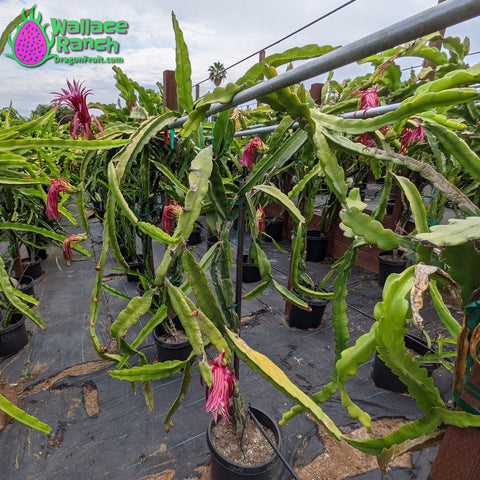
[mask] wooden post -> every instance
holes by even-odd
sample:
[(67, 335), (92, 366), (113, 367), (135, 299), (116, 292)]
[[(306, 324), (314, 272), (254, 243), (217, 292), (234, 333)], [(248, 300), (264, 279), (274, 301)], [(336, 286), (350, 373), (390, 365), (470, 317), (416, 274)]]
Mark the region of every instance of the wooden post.
[[(258, 58), (259, 63), (263, 61), (265, 58), (266, 54), (265, 50), (261, 50), (260, 52), (259, 50), (259, 60)], [(257, 101), (257, 107), (259, 107), (261, 103), (262, 102)]]
[[(467, 427), (461, 428), (453, 426), (448, 426), (428, 477), (429, 480), (478, 480), (480, 472), (480, 430), (473, 427)], [(465, 404), (462, 406), (472, 410), (480, 408), (480, 400), (476, 392), (480, 385), (480, 366), (474, 361), (472, 369), (468, 377), (467, 383), (461, 395), (461, 400)]]
[(195, 87), (195, 98), (197, 101), (200, 95), (200, 84), (196, 84)]
[(315, 103), (320, 106), (321, 104), (321, 99), (322, 89), (324, 84), (322, 83), (315, 83), (311, 85), (310, 90), (310, 94)]
[(165, 70), (163, 73), (163, 101), (165, 112), (168, 108), (170, 110), (177, 111), (178, 107), (177, 86), (175, 78), (175, 72), (172, 70)]

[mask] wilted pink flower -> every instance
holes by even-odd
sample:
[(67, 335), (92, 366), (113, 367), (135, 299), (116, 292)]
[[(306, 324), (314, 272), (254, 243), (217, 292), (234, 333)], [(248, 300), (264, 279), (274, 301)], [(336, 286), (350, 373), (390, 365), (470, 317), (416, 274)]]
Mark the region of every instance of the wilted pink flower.
[(362, 134), (357, 138), (356, 143), (360, 143), (368, 147), (373, 148), (377, 145), (376, 144), (375, 140), (366, 132)]
[(168, 201), (168, 204), (164, 207), (162, 215), (161, 226), (162, 230), (170, 235), (171, 227), (171, 223), (184, 209), (174, 200), (171, 201)]
[(245, 166), (249, 170), (251, 169), (256, 152), (263, 150), (264, 146), (263, 141), (258, 137), (256, 137), (250, 141), (245, 148), (240, 159), (239, 164), (241, 166)]
[(361, 96), (358, 103), (358, 110), (365, 110), (369, 108), (374, 108), (379, 106), (379, 101), (377, 93), (378, 85), (376, 85), (373, 89), (364, 91), (356, 91), (351, 93), (351, 96), (358, 94), (362, 95)]
[(263, 208), (261, 205), (257, 208), (256, 215), (256, 220), (258, 224), (258, 229), (259, 233), (263, 233), (265, 230), (265, 213)]
[(409, 128), (405, 127), (402, 132), (400, 139), (401, 146), (400, 153), (403, 153), (407, 151), (409, 146), (415, 143), (423, 143), (424, 138), (426, 133), (422, 126), (418, 123), (420, 122), (416, 119), (412, 119), (418, 126), (413, 128)]
[(223, 360), (224, 354), (223, 352), (218, 355), (217, 361), (208, 360), (212, 373), (212, 386), (206, 388), (206, 392), (207, 400), (205, 406), (206, 411), (212, 413), (214, 421), (217, 422), (218, 414), (220, 414), (224, 421), (228, 422), (230, 417), (229, 415), (230, 399), (233, 395), (235, 391), (235, 381), (236, 379), (232, 370), (222, 364)]
[[(66, 115), (60, 119), (58, 126), (60, 126), (63, 120), (68, 118), (72, 118), (69, 127), (70, 136), (75, 140), (80, 136), (89, 140), (93, 139), (96, 133), (103, 133), (104, 129), (102, 122), (94, 116), (90, 115), (86, 100), (91, 91), (82, 86), (84, 82), (78, 82), (74, 80), (72, 84), (67, 80), (68, 90), (62, 88), (62, 93), (52, 92), (52, 94), (57, 95), (51, 102), (58, 102), (57, 110), (62, 105), (66, 105), (72, 108), (74, 113)], [(90, 108), (95, 108), (100, 110), (105, 113), (99, 106), (93, 106)]]
[(70, 266), (70, 263), (73, 257), (71, 244), (72, 242), (77, 243), (83, 241), (87, 238), (86, 234), (78, 235), (68, 235), (67, 233), (67, 237), (63, 242), (63, 256), (66, 261), (67, 261), (67, 265)]
[(58, 194), (61, 192), (65, 192), (70, 193), (74, 192), (74, 187), (70, 185), (68, 181), (63, 178), (50, 179), (50, 187), (47, 196), (47, 200), (46, 209), (47, 217), (51, 219), (54, 218), (58, 221), (60, 217), (60, 214), (58, 210)]

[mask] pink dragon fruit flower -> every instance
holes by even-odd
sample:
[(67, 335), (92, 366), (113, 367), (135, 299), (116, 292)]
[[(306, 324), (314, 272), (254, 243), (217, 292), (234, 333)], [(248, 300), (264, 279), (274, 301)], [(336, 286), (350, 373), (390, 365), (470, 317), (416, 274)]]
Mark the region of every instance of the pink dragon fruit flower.
[(58, 195), (60, 192), (73, 193), (75, 190), (73, 186), (69, 182), (63, 178), (50, 179), (50, 187), (47, 196), (46, 212), (49, 219), (55, 219), (58, 221), (60, 217), (60, 214), (58, 210)]
[(366, 110), (370, 108), (374, 108), (379, 106), (379, 101), (377, 93), (378, 85), (376, 85), (373, 89), (369, 90), (361, 91), (355, 91), (351, 93), (351, 96), (358, 94), (362, 95), (361, 96), (358, 102), (357, 110)]
[(258, 137), (256, 137), (250, 141), (245, 148), (242, 155), (238, 165), (246, 167), (249, 171), (252, 167), (254, 159), (257, 151), (262, 151), (264, 147), (264, 142)]
[(235, 392), (235, 384), (236, 378), (232, 370), (223, 365), (224, 352), (218, 354), (218, 357), (216, 361), (208, 360), (212, 373), (212, 387), (206, 387), (206, 392), (207, 400), (205, 406), (206, 411), (212, 413), (215, 424), (218, 418), (218, 414), (220, 414), (224, 421), (229, 423), (230, 417), (229, 411), (230, 405), (230, 400)]
[(67, 261), (67, 265), (70, 266), (73, 256), (71, 243), (78, 243), (85, 240), (88, 236), (86, 234), (76, 235), (71, 235), (67, 234), (67, 238), (63, 241), (63, 256), (66, 261)]
[(163, 210), (161, 222), (161, 229), (166, 233), (170, 234), (172, 221), (173, 220), (178, 217), (183, 210), (183, 207), (178, 204), (175, 200), (170, 200)]
[[(92, 140), (98, 132), (103, 134), (104, 128), (103, 123), (97, 118), (89, 113), (89, 108), (86, 101), (87, 97), (92, 94), (91, 91), (82, 86), (84, 82), (78, 82), (74, 80), (72, 84), (67, 80), (68, 90), (62, 89), (62, 93), (52, 92), (53, 95), (57, 95), (51, 102), (58, 102), (57, 109), (62, 105), (66, 105), (73, 109), (74, 113), (68, 114), (61, 118), (58, 124), (59, 128), (64, 119), (72, 118), (69, 125), (69, 133), (73, 140), (78, 139), (79, 135), (84, 139)], [(105, 114), (102, 108), (95, 106), (90, 107), (100, 110)]]
[(405, 153), (408, 149), (409, 146), (415, 143), (423, 143), (426, 132), (420, 124), (419, 119), (412, 119), (412, 122), (416, 124), (417, 126), (413, 128), (406, 127), (404, 128), (400, 137), (400, 141), (401, 145), (400, 149), (400, 153)]
[(357, 138), (356, 143), (360, 143), (368, 147), (373, 148), (377, 145), (376, 144), (375, 140), (366, 132), (362, 134)]
[(258, 226), (258, 230), (260, 234), (264, 232), (266, 227), (265, 222), (265, 213), (263, 208), (261, 205), (257, 208), (256, 215), (256, 222)]

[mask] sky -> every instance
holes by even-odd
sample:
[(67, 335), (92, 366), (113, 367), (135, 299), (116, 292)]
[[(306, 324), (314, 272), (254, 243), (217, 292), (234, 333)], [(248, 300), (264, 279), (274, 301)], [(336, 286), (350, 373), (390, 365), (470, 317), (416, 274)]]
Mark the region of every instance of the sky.
[[(102, 22), (123, 21), (128, 23), (127, 33), (110, 35), (119, 45), (120, 51), (110, 55), (123, 57), (123, 63), (118, 65), (124, 73), (144, 87), (156, 89), (156, 82), (162, 82), (163, 70), (175, 70), (175, 41), (172, 23), (172, 10), (176, 16), (188, 47), (194, 84), (208, 78), (208, 68), (214, 61), (220, 61), (227, 67), (269, 45), (343, 4), (347, 0), (305, 0), (298, 2), (279, 0), (229, 2), (217, 0), (178, 0), (174, 2), (153, 0), (120, 1), (106, 0), (83, 0), (79, 2), (59, 2), (55, 0), (38, 0), (35, 14), (42, 13), (41, 25), (48, 23), (47, 36), (52, 37), (52, 19), (79, 21), (83, 18)], [(116, 103), (119, 97), (111, 64), (56, 64), (53, 59), (36, 68), (26, 68), (4, 54), (12, 53), (8, 42), (0, 58), (0, 109), (10, 104), (26, 118), (38, 104), (48, 104), (53, 97), (52, 93), (66, 87), (66, 79), (83, 81), (93, 93), (87, 100), (102, 103)], [(437, 4), (438, 0), (356, 0), (346, 7), (266, 51), (267, 55), (308, 44), (344, 46)], [(470, 37), (471, 52), (480, 52), (480, 16), (448, 28), (447, 36)], [(0, 33), (24, 9), (32, 6), (19, 0), (9, 1), (0, 0)], [(371, 66), (353, 64), (334, 71), (334, 78), (338, 81), (370, 72)], [(234, 82), (259, 59), (255, 57), (227, 71), (227, 82)], [(212, 89), (213, 84), (209, 81), (201, 83), (200, 96)], [(480, 62), (480, 53), (467, 57), (470, 65)], [(90, 50), (70, 55), (89, 55), (96, 58), (97, 53)], [(310, 83), (325, 80), (325, 75), (311, 79)], [(67, 38), (86, 38), (71, 34)], [(105, 34), (94, 37), (105, 38)]]

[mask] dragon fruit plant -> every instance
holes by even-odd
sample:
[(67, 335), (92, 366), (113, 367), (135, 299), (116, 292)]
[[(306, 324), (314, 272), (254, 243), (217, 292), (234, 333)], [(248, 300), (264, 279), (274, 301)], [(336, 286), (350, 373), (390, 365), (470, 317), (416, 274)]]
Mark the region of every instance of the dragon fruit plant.
[(12, 49), (12, 54), (5, 55), (12, 58), (24, 67), (38, 67), (53, 56), (49, 53), (54, 43), (54, 38), (49, 39), (45, 30), (48, 24), (41, 25), (42, 16), (40, 12), (35, 19), (35, 6), (29, 10), (28, 18), (24, 8), (21, 15), (22, 23), (18, 24), (14, 38), (7, 37), (8, 42)]

